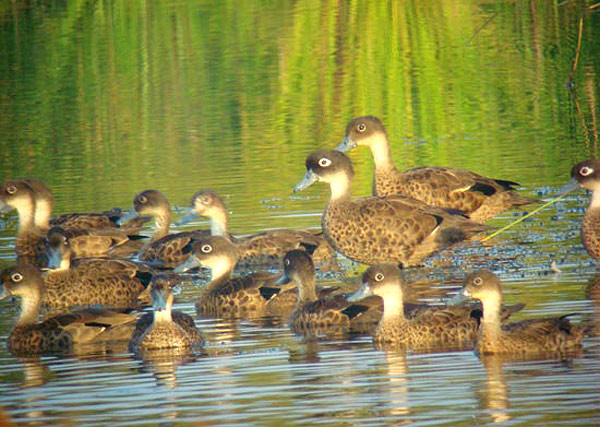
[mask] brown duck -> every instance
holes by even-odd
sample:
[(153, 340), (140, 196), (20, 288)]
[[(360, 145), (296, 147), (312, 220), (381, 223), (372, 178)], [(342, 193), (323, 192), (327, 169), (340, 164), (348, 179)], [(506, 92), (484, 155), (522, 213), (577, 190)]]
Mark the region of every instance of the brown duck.
[(325, 240), (321, 231), (284, 229), (266, 231), (258, 234), (240, 237), (233, 237), (227, 231), (227, 212), (222, 198), (212, 190), (201, 190), (194, 194), (191, 201), (191, 207), (187, 215), (178, 222), (185, 223), (198, 216), (206, 217), (210, 220), (211, 234), (229, 238), (236, 245), (239, 256), (238, 264), (265, 264), (269, 265), (274, 263), (279, 267), (283, 255), (290, 250), (299, 249), (310, 250), (316, 262), (328, 262), (333, 260), (335, 253), (329, 244)]
[(533, 319), (502, 325), (500, 319), (500, 308), (502, 300), (502, 290), (500, 281), (496, 275), (487, 271), (479, 271), (471, 274), (466, 278), (463, 290), (464, 295), (481, 301), (483, 306), (483, 317), (475, 348), (478, 353), (485, 354), (499, 353), (516, 354), (539, 354), (575, 351), (580, 347), (586, 328), (576, 325), (572, 325), (566, 316), (550, 318)]
[(21, 298), (21, 313), (14, 328), (8, 336), (8, 346), (11, 352), (17, 354), (56, 353), (70, 353), (75, 345), (100, 341), (104, 339), (103, 335), (110, 336), (111, 340), (118, 336), (114, 329), (121, 328), (129, 335), (136, 316), (123, 312), (101, 309), (91, 309), (75, 311), (50, 318), (42, 322), (38, 322), (39, 312), (44, 291), (44, 282), (37, 268), (29, 264), (22, 264), (2, 270), (0, 274), (1, 285), (0, 298), (13, 297)]
[(138, 321), (129, 343), (129, 349), (133, 352), (144, 352), (149, 350), (168, 349), (190, 350), (203, 344), (203, 337), (190, 316), (182, 312), (172, 310), (173, 302), (173, 287), (176, 283), (174, 279), (166, 274), (162, 273), (155, 275), (152, 279), (150, 286), (153, 305), (153, 311), (142, 316)]
[(47, 243), (47, 251), (49, 255), (48, 270), (43, 273), (45, 284), (45, 293), (43, 299), (43, 306), (53, 309), (62, 309), (73, 306), (85, 306), (99, 304), (109, 307), (120, 308), (137, 307), (155, 271), (143, 264), (125, 260), (96, 258), (71, 261), (72, 251), (67, 233), (60, 227), (53, 227), (48, 234)]
[(383, 315), (376, 328), (373, 338), (376, 345), (383, 346), (389, 344), (398, 345), (415, 349), (433, 349), (437, 348), (452, 349), (472, 349), (475, 341), (479, 320), (470, 307), (448, 307), (420, 306), (419, 310), (412, 313), (410, 318), (405, 317), (405, 306), (403, 300), (405, 290), (400, 270), (396, 266), (389, 264), (378, 264), (370, 267), (362, 276), (362, 287), (348, 299), (359, 303), (362, 298), (374, 295), (380, 296), (383, 300), (384, 311)]
[(600, 261), (600, 160), (596, 159), (591, 159), (579, 163), (573, 166), (571, 170), (571, 176), (573, 184), (577, 183), (580, 187), (591, 191), (591, 197), (590, 204), (585, 213), (582, 221), (581, 232), (581, 240), (589, 255), (595, 259)]
[(307, 171), (303, 180), (295, 187), (294, 191), (302, 190), (318, 180), (330, 185), (331, 195), (322, 217), (322, 227), (325, 237), (335, 250), (352, 260), (367, 264), (386, 263), (401, 263), (404, 267), (418, 265), (428, 256), (463, 240), (469, 239), (489, 227), (473, 222), (463, 216), (438, 208), (431, 207), (413, 199), (398, 195), (351, 200), (351, 183), (354, 173), (350, 160), (344, 153), (334, 150), (317, 150), (306, 158)]
[(399, 194), (417, 199), (431, 206), (455, 209), (463, 212), (474, 221), (482, 222), (509, 209), (536, 202), (537, 200), (521, 196), (513, 189), (520, 184), (511, 181), (488, 178), (467, 170), (442, 167), (421, 167), (401, 172), (397, 170), (391, 157), (390, 142), (385, 128), (378, 118), (370, 116), (354, 118), (347, 125), (345, 138), (336, 150), (347, 151), (359, 145), (369, 146), (375, 163), (375, 173), (373, 181), (373, 195), (380, 196)]
[(237, 249), (227, 238), (220, 236), (209, 236), (197, 239), (193, 244), (192, 254), (187, 261), (174, 269), (174, 273), (182, 273), (198, 266), (204, 266), (211, 269), (211, 280), (203, 289), (195, 305), (197, 313), (201, 316), (220, 317), (255, 317), (263, 315), (268, 300), (281, 290), (275, 283), (278, 277), (274, 274), (256, 273), (238, 277), (233, 277), (233, 273), (238, 257)]

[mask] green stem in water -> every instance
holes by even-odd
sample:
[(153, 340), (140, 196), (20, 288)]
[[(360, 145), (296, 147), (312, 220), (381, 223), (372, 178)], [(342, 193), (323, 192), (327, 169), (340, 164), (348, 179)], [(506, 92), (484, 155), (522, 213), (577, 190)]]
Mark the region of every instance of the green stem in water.
[(481, 239), (482, 242), (486, 241), (496, 236), (506, 230), (521, 222), (526, 219), (534, 215), (538, 212), (550, 205), (558, 201), (563, 199), (568, 193), (564, 193), (545, 203), (522, 217), (515, 221), (497, 230), (491, 234)]

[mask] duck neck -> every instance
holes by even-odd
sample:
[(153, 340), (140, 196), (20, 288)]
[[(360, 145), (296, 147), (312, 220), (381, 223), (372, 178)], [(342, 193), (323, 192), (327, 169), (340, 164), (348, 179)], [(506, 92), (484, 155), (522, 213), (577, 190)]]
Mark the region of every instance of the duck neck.
[(371, 141), (369, 145), (371, 150), (375, 165), (376, 170), (383, 170), (388, 169), (395, 168), (392, 158), (389, 140), (385, 134), (376, 134)]
[(338, 203), (342, 202), (351, 201), (351, 177), (344, 173), (340, 173), (337, 177), (330, 182), (330, 188), (331, 194), (330, 201)]
[(43, 229), (50, 229), (49, 225), (52, 209), (52, 205), (49, 201), (43, 200), (37, 200), (35, 206), (35, 211), (34, 220), (36, 227)]
[(165, 211), (155, 217), (155, 231), (152, 240), (157, 240), (168, 235), (169, 233), (169, 229), (171, 222), (171, 215), (170, 211)]
[(32, 325), (37, 323), (40, 309), (42, 296), (40, 295), (33, 295), (35, 296), (22, 297), (21, 302), (21, 312), (16, 324), (16, 327), (22, 327)]
[(501, 295), (497, 295), (492, 297), (488, 297), (485, 301), (482, 301), (483, 309), (483, 316), (481, 329), (483, 336), (487, 339), (494, 340), (498, 338), (501, 332), (501, 322), (500, 318), (501, 302)]
[(301, 277), (297, 274), (293, 279), (298, 289), (298, 299), (297, 306), (299, 307), (307, 303), (315, 301), (318, 299), (316, 293), (315, 280), (314, 276), (312, 277)]
[(35, 227), (34, 221), (35, 203), (31, 200), (22, 206), (18, 211), (19, 216), (18, 235), (21, 235), (32, 231)]
[(172, 322), (172, 316), (171, 307), (169, 306), (168, 305), (166, 309), (154, 311), (154, 316), (153, 323), (156, 324), (161, 324), (168, 323)]
[(235, 263), (227, 262), (218, 262), (210, 266), (211, 270), (211, 280), (207, 287), (213, 287), (232, 278)]
[(385, 295), (383, 295), (384, 313), (383, 311), (382, 321), (387, 322), (392, 320), (395, 321), (404, 319), (404, 312), (403, 295), (401, 287), (398, 285), (388, 285), (385, 290)]
[(210, 218), (211, 235), (216, 236), (221, 236), (226, 237), (227, 231), (227, 219), (226, 212), (222, 211), (218, 211), (211, 215)]

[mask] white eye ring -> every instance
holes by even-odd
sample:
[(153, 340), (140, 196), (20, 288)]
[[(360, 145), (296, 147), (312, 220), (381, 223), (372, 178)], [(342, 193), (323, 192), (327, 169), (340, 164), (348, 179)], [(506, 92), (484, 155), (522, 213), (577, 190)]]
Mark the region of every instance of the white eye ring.
[(367, 128), (366, 124), (361, 122), (361, 123), (358, 124), (356, 128), (358, 132), (363, 133)]
[(477, 286), (481, 286), (483, 283), (483, 279), (481, 277), (477, 277), (473, 279), (473, 284)]
[(584, 166), (582, 168), (581, 167), (579, 172), (581, 176), (587, 176), (593, 173), (594, 171), (594, 169), (590, 167)]
[(208, 196), (206, 196), (201, 198), (201, 203), (204, 205), (209, 205), (211, 202), (211, 198)]
[(16, 186), (11, 184), (12, 185), (7, 186), (6, 191), (8, 194), (12, 195), (16, 193), (17, 191), (17, 190)]
[(289, 259), (285, 259), (284, 262), (286, 266), (289, 266), (290, 265), (290, 261)]
[(212, 252), (213, 249), (211, 245), (207, 244), (201, 246), (201, 251), (204, 253), (208, 253)]
[(374, 279), (378, 282), (382, 281), (385, 277), (383, 273), (377, 273), (376, 275), (375, 273)]
[(14, 282), (20, 282), (23, 278), (22, 274), (18, 273), (13, 273), (11, 276), (11, 280)]
[(331, 160), (325, 157), (322, 157), (318, 162), (319, 166), (323, 167), (327, 167), (331, 165)]
[(138, 201), (143, 204), (145, 204), (147, 201), (148, 200), (146, 196), (145, 195), (141, 195), (138, 197)]

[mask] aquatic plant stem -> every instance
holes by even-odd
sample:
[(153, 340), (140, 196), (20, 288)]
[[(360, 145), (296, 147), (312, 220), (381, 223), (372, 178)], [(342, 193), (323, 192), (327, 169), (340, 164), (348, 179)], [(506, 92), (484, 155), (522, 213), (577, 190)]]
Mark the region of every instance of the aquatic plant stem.
[(496, 236), (506, 230), (521, 222), (526, 219), (534, 215), (538, 212), (550, 205), (558, 201), (563, 199), (569, 192), (562, 194), (555, 198), (550, 200), (517, 220), (497, 230), (491, 234), (485, 237), (480, 240), (482, 242), (486, 241)]

